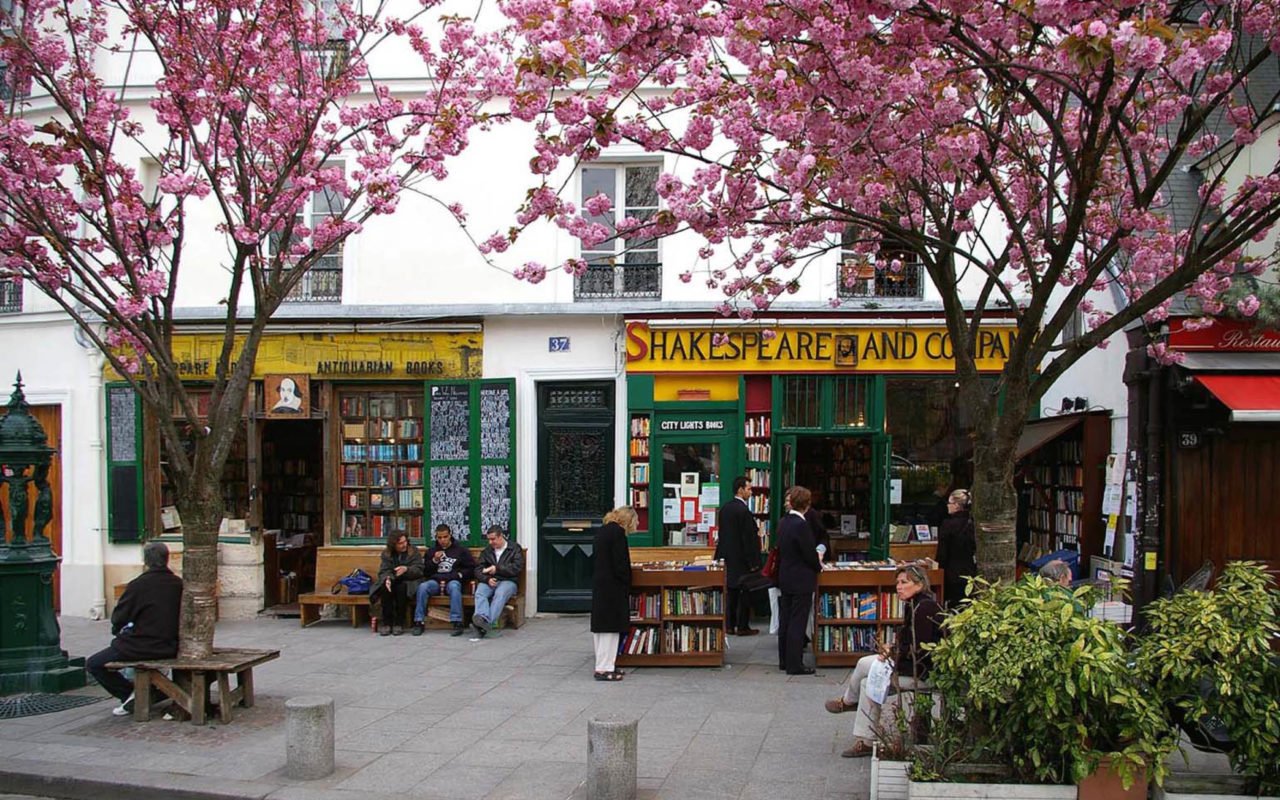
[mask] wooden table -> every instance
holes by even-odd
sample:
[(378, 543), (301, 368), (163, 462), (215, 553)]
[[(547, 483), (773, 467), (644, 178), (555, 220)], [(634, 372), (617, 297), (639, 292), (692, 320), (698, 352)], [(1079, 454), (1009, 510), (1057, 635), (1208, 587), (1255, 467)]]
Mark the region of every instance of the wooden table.
[[(214, 681), (219, 686), (219, 718), (224, 724), (231, 722), (233, 706), (253, 707), (254, 699), (252, 671), (254, 667), (279, 657), (279, 650), (259, 650), (215, 648), (210, 658), (196, 659), (182, 658), (110, 663), (105, 666), (111, 669), (134, 668), (134, 720), (140, 722), (150, 721), (150, 688), (155, 687), (172, 700), (182, 716), (197, 724), (204, 724), (209, 703), (208, 690)], [(230, 689), (230, 678), (235, 675), (236, 689)], [(171, 677), (164, 675), (165, 670), (171, 672)]]

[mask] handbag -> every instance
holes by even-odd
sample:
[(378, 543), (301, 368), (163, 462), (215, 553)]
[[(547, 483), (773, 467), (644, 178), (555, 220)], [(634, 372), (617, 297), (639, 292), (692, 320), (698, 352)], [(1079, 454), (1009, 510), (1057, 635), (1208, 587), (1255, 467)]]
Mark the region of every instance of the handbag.
[(762, 576), (770, 581), (776, 582), (778, 577), (778, 563), (779, 559), (778, 548), (775, 546), (770, 549), (767, 555), (765, 563), (760, 573)]
[(331, 589), (331, 593), (336, 594), (340, 592), (340, 587), (345, 587), (349, 595), (368, 595), (372, 585), (373, 578), (361, 568), (356, 568), (348, 575), (339, 579)]

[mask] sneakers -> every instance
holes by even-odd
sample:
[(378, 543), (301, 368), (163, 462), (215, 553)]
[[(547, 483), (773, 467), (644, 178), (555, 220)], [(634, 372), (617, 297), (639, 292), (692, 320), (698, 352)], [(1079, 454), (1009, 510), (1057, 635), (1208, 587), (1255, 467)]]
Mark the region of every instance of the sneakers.
[(398, 636), (402, 635), (404, 631), (402, 626), (398, 624), (393, 624), (391, 627), (391, 634), (394, 636)]
[(135, 694), (131, 693), (127, 699), (119, 706), (113, 709), (111, 713), (115, 716), (120, 717), (129, 716), (133, 714), (135, 703)]
[(463, 635), (465, 632), (465, 626), (460, 622), (454, 622), (453, 625), (453, 630), (451, 634), (452, 637), (457, 637)]
[(412, 628), (412, 636), (419, 636), (423, 635), (425, 628), (423, 621), (419, 620), (414, 622)]
[(490, 623), (481, 615), (475, 615), (473, 618), (473, 626), (481, 638), (483, 638), (489, 633)]

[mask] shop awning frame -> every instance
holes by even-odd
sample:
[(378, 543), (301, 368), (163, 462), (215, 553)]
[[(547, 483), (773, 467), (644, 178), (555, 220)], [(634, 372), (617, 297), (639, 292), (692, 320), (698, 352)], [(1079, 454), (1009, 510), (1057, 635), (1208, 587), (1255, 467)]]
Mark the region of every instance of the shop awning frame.
[(1081, 424), (1084, 418), (1084, 414), (1071, 414), (1057, 417), (1052, 417), (1030, 422), (1025, 426), (1017, 444), (1015, 459), (1020, 461), (1064, 433)]
[(1280, 423), (1280, 374), (1252, 374), (1227, 373), (1223, 374), (1196, 374), (1194, 379), (1230, 409), (1231, 422), (1254, 423)]

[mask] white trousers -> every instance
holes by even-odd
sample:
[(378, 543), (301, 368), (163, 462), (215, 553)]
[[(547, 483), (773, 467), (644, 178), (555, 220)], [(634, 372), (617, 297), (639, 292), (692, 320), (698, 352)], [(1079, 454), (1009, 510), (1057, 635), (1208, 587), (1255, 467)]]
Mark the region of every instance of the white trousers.
[[(770, 603), (771, 615), (769, 630), (769, 635), (777, 635), (779, 627), (779, 599), (781, 595), (781, 591), (775, 587), (770, 587), (767, 591)], [(814, 612), (811, 608), (806, 633), (812, 635), (814, 628)]]
[(595, 653), (595, 672), (610, 672), (614, 671), (621, 634), (616, 633), (593, 633), (593, 637)]

